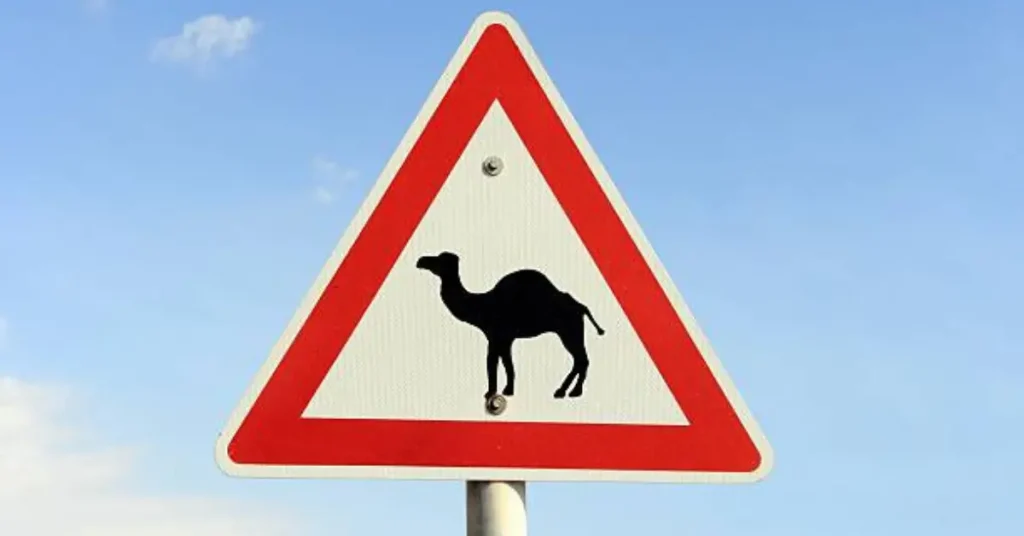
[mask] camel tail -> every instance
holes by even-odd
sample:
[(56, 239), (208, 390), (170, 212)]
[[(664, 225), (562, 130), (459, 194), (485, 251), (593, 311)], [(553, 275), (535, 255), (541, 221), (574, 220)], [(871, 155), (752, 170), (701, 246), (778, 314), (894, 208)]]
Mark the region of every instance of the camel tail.
[(588, 307), (582, 304), (580, 304), (584, 314), (595, 328), (599, 336), (600, 335), (604, 335), (605, 331), (596, 321), (592, 315)]

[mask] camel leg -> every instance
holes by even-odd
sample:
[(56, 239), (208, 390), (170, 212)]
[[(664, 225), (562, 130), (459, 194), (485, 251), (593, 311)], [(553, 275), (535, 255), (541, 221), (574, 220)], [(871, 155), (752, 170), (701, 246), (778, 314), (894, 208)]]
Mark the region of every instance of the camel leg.
[(495, 395), (497, 391), (497, 368), (499, 360), (499, 354), (496, 352), (493, 344), (489, 344), (486, 362), (487, 381), (488, 385), (485, 395), (485, 399), (489, 399)]
[(502, 393), (505, 396), (510, 397), (514, 395), (515, 387), (515, 380), (516, 374), (514, 368), (510, 347), (507, 347), (500, 355), (502, 365), (505, 371), (506, 379), (506, 383)]
[(583, 389), (589, 367), (589, 360), (585, 349), (581, 348), (581, 353), (574, 356), (574, 368), (576, 375), (576, 383), (573, 389), (568, 394), (569, 397), (574, 398), (579, 397), (583, 394)]
[(574, 359), (574, 362), (572, 368), (554, 394), (554, 398), (559, 399), (565, 398), (569, 386), (575, 378), (577, 374), (577, 367)]
[(560, 399), (565, 397), (573, 381), (577, 380), (575, 387), (567, 395), (571, 397), (578, 397), (582, 395), (583, 380), (585, 379), (587, 370), (590, 365), (584, 344), (584, 328), (582, 318), (572, 323), (569, 328), (558, 332), (557, 333), (564, 347), (570, 354), (572, 358), (572, 367), (555, 393), (554, 397)]

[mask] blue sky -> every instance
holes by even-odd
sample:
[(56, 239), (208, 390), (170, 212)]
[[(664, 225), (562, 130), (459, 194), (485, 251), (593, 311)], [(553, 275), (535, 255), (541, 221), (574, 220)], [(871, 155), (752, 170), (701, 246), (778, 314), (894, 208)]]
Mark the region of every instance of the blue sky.
[[(0, 530), (20, 534), (72, 534), (67, 525), (103, 528), (105, 534), (325, 534), (449, 534), (463, 529), (463, 491), (460, 483), (242, 480), (224, 477), (212, 461), (215, 436), (478, 12), (505, 8), (517, 18), (776, 450), (776, 469), (762, 484), (732, 487), (605, 484), (530, 485), (530, 525), (534, 534), (619, 534), (623, 533), (812, 535), (1017, 533), (1024, 531), (1020, 502), (1024, 475), (1024, 337), (1020, 331), (1024, 235), (1024, 5), (1008, 1), (620, 3), (469, 2), (399, 3), (174, 2), (41, 0), (0, 5), (0, 411)], [(157, 41), (182, 33), (184, 24), (210, 14), (254, 22), (231, 36), (243, 46), (198, 66), (193, 55), (153, 54)], [(63, 426), (81, 434), (64, 445)]]

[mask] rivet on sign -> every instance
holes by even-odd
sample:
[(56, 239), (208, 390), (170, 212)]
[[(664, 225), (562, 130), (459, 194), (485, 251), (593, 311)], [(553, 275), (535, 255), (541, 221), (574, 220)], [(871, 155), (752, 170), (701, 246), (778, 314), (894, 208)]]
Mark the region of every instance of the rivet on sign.
[(492, 177), (500, 174), (503, 168), (503, 162), (498, 156), (490, 156), (485, 159), (482, 166), (485, 174)]
[(499, 394), (488, 399), (485, 405), (487, 412), (495, 416), (500, 415), (507, 408), (507, 402), (504, 396)]

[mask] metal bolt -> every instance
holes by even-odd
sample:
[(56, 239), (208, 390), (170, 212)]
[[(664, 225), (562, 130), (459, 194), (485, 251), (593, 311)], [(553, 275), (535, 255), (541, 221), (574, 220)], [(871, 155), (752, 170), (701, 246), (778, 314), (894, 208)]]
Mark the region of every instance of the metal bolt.
[(507, 408), (507, 401), (505, 397), (499, 394), (488, 399), (485, 405), (486, 411), (492, 415), (497, 416), (501, 414)]
[(482, 167), (485, 174), (492, 177), (500, 174), (503, 168), (503, 162), (498, 156), (489, 156), (484, 161)]

